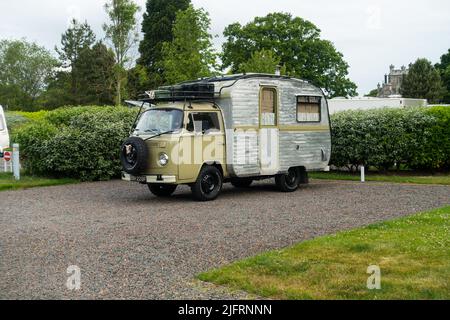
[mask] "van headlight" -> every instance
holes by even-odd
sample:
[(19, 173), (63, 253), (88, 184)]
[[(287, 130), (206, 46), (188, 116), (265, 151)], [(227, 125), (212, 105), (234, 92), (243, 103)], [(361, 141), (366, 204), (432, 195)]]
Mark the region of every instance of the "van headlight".
[(165, 153), (161, 153), (159, 157), (159, 161), (158, 161), (161, 166), (166, 166), (169, 162), (169, 156)]

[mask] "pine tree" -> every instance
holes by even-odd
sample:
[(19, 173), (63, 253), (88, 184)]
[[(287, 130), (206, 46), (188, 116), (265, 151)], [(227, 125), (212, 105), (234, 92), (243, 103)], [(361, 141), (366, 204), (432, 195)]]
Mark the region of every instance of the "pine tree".
[[(71, 104), (81, 104), (81, 98), (83, 94), (79, 88), (81, 79), (78, 76), (74, 65), (83, 50), (92, 47), (96, 40), (96, 36), (87, 22), (81, 23), (74, 19), (72, 19), (70, 27), (61, 35), (61, 48), (56, 47), (55, 49), (59, 56), (61, 64), (64, 68), (70, 69), (70, 74), (69, 78), (61, 74), (57, 81), (68, 80), (70, 89), (69, 92), (66, 92), (65, 102)], [(66, 87), (66, 86), (59, 82), (58, 86)]]
[(61, 39), (61, 50), (57, 46), (55, 49), (58, 54), (61, 61), (64, 67), (70, 68), (77, 59), (81, 51), (86, 48), (90, 47), (96, 42), (96, 37), (94, 33), (91, 28), (86, 21), (82, 24), (75, 19), (73, 19), (69, 28), (62, 34)]
[(102, 42), (98, 42), (91, 48), (87, 48), (80, 53), (80, 55), (74, 64), (80, 79), (83, 79), (80, 83), (80, 90), (83, 94), (81, 104), (88, 105), (110, 105), (114, 103), (115, 91), (115, 75), (114, 71), (115, 63), (115, 57), (113, 52), (105, 46)]

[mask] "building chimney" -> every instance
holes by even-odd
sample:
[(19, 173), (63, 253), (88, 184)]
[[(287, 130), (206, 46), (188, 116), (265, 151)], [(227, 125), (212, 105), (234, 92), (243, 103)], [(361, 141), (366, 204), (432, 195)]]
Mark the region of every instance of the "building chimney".
[(281, 66), (279, 65), (276, 66), (275, 75), (277, 76), (281, 76)]

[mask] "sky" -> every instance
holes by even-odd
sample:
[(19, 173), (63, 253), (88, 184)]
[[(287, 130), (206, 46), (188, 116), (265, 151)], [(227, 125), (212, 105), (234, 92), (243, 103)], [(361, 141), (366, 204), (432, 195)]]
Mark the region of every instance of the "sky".
[[(225, 0), (192, 0), (195, 7), (202, 7), (209, 12), (212, 20), (211, 32), (217, 36), (214, 41), (219, 50), (224, 39), (222, 33), (227, 25), (236, 22), (243, 24), (250, 22), (255, 16), (263, 16), (272, 12), (287, 12), (311, 21), (322, 30), (322, 38), (332, 41), (348, 63), (350, 79), (357, 84), (359, 93), (363, 95), (376, 87), (377, 83), (382, 82), (391, 64), (400, 67), (423, 57), (430, 60), (434, 63), (438, 62), (441, 55), (447, 52), (450, 47), (450, 0), (339, 0)], [(65, 31), (71, 18), (88, 21), (99, 38), (103, 37), (102, 24), (107, 20), (103, 8), (105, 0), (0, 0), (0, 39), (26, 38), (52, 50), (60, 41), (61, 34)], [(144, 11), (146, 0), (134, 0)]]

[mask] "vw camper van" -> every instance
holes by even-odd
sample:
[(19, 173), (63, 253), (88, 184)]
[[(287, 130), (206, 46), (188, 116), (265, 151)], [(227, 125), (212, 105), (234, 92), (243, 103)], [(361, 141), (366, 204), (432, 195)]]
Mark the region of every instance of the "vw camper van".
[(331, 151), (331, 133), (327, 99), (321, 89), (303, 80), (283, 76), (264, 74), (244, 74), (217, 77), (182, 83), (147, 92), (142, 101), (151, 107), (141, 109), (128, 139), (122, 144), (121, 157), (123, 170), (122, 180), (147, 184), (151, 192), (157, 196), (164, 197), (172, 195), (178, 185), (189, 185), (196, 200), (203, 201), (215, 200), (221, 191), (224, 183), (229, 183), (238, 188), (249, 188), (253, 181), (275, 177), (278, 188), (284, 192), (295, 192), (301, 184), (308, 183), (308, 171), (323, 171), (328, 167)]

